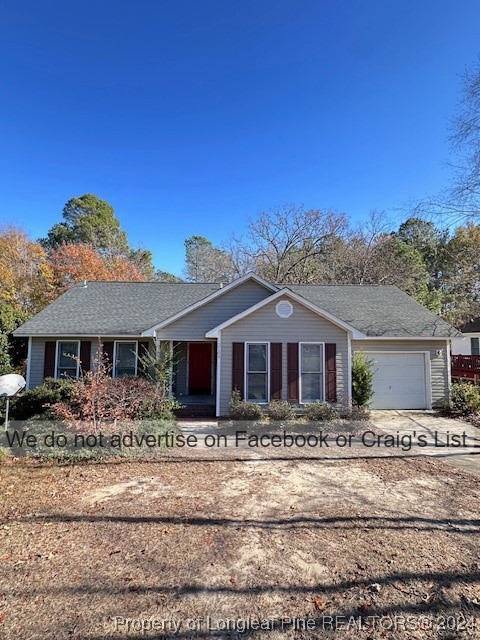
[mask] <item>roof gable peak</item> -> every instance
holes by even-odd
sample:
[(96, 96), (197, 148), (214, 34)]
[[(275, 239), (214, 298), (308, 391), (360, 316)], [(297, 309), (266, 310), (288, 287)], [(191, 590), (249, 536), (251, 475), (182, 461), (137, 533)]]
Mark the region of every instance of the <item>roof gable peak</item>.
[(299, 294), (284, 286), (268, 297), (210, 330), (206, 334), (206, 338), (218, 338), (219, 333), (225, 328), (235, 323), (265, 306), (265, 305), (283, 297), (288, 297), (302, 305), (306, 308), (352, 334), (353, 339), (365, 339), (365, 334), (353, 326), (327, 311), (314, 304)]
[(269, 282), (252, 272), (249, 272), (243, 276), (225, 285), (221, 285), (218, 289), (199, 301), (189, 306), (168, 318), (146, 330), (141, 334), (144, 336), (154, 336), (157, 331), (162, 328), (216, 299), (248, 281), (253, 280), (273, 293), (278, 292), (278, 287)]

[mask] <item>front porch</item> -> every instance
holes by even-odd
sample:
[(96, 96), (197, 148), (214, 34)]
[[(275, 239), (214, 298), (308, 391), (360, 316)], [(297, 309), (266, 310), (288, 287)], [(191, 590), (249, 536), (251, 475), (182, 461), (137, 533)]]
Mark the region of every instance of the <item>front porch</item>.
[(210, 417), (215, 415), (216, 393), (216, 341), (171, 341), (170, 345), (172, 366), (172, 377), (171, 390), (172, 396), (183, 406), (175, 412), (178, 417)]
[(196, 418), (200, 419), (209, 418), (214, 418), (216, 413), (215, 400), (215, 396), (208, 396), (199, 400), (193, 396), (187, 396), (180, 399), (181, 406), (177, 409), (174, 410), (175, 417), (183, 419), (190, 418)]
[(215, 417), (215, 396), (213, 395), (198, 396), (194, 395), (188, 395), (186, 396), (182, 396), (181, 399), (176, 399), (181, 403), (181, 407), (175, 410), (174, 412), (177, 418), (210, 418)]

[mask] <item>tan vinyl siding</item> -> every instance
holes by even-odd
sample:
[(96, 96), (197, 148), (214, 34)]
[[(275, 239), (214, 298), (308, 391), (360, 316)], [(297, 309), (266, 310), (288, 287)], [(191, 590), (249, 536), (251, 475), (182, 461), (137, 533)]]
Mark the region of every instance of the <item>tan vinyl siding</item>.
[(203, 306), (191, 312), (157, 332), (157, 337), (162, 340), (204, 340), (206, 332), (271, 295), (271, 291), (254, 281), (248, 281), (236, 287)]
[[(405, 352), (428, 352), (429, 356), (431, 384), (431, 389), (432, 407), (441, 407), (447, 402), (449, 395), (449, 380), (448, 369), (450, 365), (448, 358), (447, 341), (439, 341), (441, 340), (429, 341), (427, 337), (425, 340), (380, 340), (352, 341), (352, 352), (358, 351)], [(437, 355), (438, 350), (442, 351), (441, 356)]]
[(221, 370), (220, 393), (220, 415), (227, 415), (231, 395), (232, 375), (232, 343), (254, 341), (277, 342), (282, 343), (282, 399), (287, 399), (287, 342), (316, 342), (335, 343), (337, 347), (336, 363), (337, 367), (337, 382), (338, 404), (348, 402), (348, 337), (347, 332), (302, 306), (298, 302), (291, 301), (295, 312), (288, 318), (279, 318), (276, 313), (275, 308), (278, 301), (274, 301), (234, 324), (221, 331)]

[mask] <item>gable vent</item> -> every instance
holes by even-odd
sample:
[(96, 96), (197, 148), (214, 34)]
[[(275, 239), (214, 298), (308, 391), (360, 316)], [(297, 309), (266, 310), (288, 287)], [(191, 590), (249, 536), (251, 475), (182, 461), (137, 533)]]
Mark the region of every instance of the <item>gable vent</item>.
[(280, 300), (276, 306), (276, 314), (281, 318), (289, 318), (293, 313), (293, 305), (287, 300)]

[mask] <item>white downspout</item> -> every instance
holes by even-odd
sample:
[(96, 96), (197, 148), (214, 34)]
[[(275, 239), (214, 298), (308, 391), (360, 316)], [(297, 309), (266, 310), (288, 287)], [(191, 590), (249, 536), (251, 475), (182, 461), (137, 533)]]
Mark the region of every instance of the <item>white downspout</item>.
[(220, 400), (221, 378), (221, 332), (219, 330), (217, 340), (217, 348), (216, 371), (216, 417), (220, 417)]
[(27, 360), (26, 381), (26, 389), (29, 390), (30, 388), (31, 368), (31, 364), (32, 342), (32, 338), (33, 337), (29, 336), (28, 341)]
[(447, 375), (447, 387), (448, 385), (447, 394), (447, 401), (449, 404), (451, 397), (451, 388), (452, 384), (451, 369), (451, 339), (447, 339), (446, 343)]
[(347, 397), (348, 409), (352, 409), (352, 345), (351, 343), (352, 339), (352, 335), (350, 330), (347, 335), (348, 337), (347, 360), (347, 371), (348, 369), (347, 382), (348, 386), (347, 393)]
[(169, 398), (173, 400), (173, 340), (169, 340), (169, 353), (170, 365), (169, 386)]

